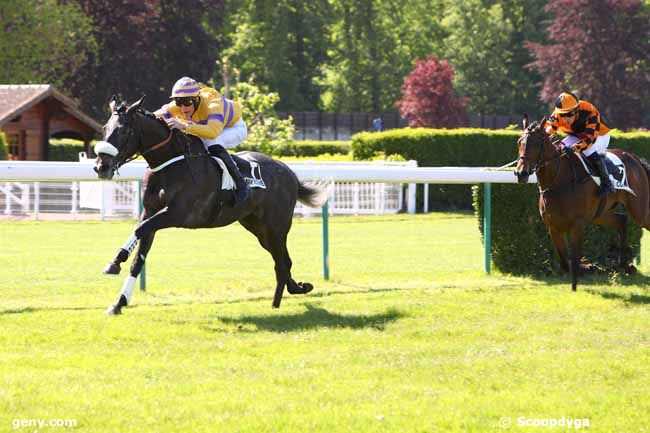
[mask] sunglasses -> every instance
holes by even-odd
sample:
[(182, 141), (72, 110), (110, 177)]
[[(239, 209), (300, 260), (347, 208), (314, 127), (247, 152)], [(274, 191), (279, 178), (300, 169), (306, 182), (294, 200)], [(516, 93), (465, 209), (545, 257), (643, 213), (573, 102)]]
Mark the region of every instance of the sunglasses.
[(195, 99), (192, 97), (179, 97), (174, 99), (176, 105), (179, 106), (190, 106), (194, 104)]
[(572, 112), (559, 114), (560, 117), (574, 117), (572, 116), (576, 115), (576, 111), (574, 111)]

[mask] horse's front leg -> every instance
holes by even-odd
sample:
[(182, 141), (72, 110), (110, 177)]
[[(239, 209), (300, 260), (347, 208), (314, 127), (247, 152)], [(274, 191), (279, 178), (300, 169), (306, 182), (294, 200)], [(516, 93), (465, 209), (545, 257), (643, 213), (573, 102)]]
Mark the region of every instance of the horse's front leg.
[(130, 303), (137, 278), (142, 270), (148, 253), (151, 247), (155, 233), (152, 232), (141, 239), (139, 245), (136, 255), (132, 263), (129, 275), (124, 282), (115, 304), (114, 304), (106, 309), (105, 314), (109, 315), (114, 314), (114, 315), (121, 314), (121, 309)]
[(572, 291), (576, 292), (577, 288), (578, 277), (580, 269), (579, 265), (582, 254), (582, 246), (584, 234), (584, 226), (576, 223), (571, 229), (569, 233), (570, 247), (571, 253), (570, 255), (571, 259), (570, 263), (572, 282)]
[(141, 222), (134, 232), (134, 237), (141, 242), (135, 258), (132, 264), (129, 275), (124, 282), (122, 288), (114, 305), (110, 306), (104, 313), (108, 315), (113, 314), (120, 314), (123, 307), (129, 305), (133, 292), (135, 286), (135, 282), (142, 269), (147, 255), (152, 245), (155, 232), (160, 229), (179, 225), (179, 220), (168, 208), (164, 208), (153, 216)]
[(137, 245), (138, 241), (137, 237), (133, 233), (130, 238), (126, 242), (120, 249), (118, 249), (117, 253), (113, 260), (104, 268), (103, 273), (110, 275), (118, 275), (121, 271), (121, 263), (125, 262), (129, 257), (131, 253)]

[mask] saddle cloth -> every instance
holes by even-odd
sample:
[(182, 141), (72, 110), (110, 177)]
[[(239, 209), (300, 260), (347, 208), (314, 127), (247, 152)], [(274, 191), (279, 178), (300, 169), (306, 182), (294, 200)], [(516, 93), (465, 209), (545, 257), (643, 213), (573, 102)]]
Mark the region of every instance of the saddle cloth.
[[(610, 152), (606, 152), (604, 160), (607, 168), (612, 186), (616, 189), (624, 190), (636, 196), (633, 190), (629, 187), (626, 172), (626, 167), (619, 157)], [(600, 186), (601, 181), (595, 170), (582, 154), (578, 154), (579, 158), (587, 172), (598, 186)]]
[[(237, 165), (244, 180), (250, 188), (259, 188), (266, 189), (266, 186), (261, 174), (261, 169), (258, 163), (252, 159), (246, 159), (235, 154), (231, 155)], [(223, 161), (219, 158), (212, 156), (222, 170), (222, 183), (221, 188), (224, 190), (231, 190), (235, 189), (235, 184)]]

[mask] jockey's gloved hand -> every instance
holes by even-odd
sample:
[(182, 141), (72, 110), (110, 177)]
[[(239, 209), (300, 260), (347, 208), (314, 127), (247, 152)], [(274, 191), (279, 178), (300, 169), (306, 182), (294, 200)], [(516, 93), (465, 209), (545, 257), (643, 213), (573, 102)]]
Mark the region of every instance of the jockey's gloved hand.
[(167, 126), (171, 129), (176, 129), (183, 130), (186, 128), (186, 124), (174, 117), (170, 117), (172, 118), (166, 119)]
[(575, 152), (575, 148), (571, 145), (565, 144), (562, 148), (562, 153), (568, 154), (573, 153)]
[(551, 141), (552, 144), (557, 146), (558, 145), (561, 143), (561, 139), (557, 137), (558, 136), (554, 134), (549, 137)]

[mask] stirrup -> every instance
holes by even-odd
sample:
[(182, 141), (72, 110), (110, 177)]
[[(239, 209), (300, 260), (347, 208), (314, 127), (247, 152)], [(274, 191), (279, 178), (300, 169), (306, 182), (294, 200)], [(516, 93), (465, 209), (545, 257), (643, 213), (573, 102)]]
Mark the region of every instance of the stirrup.
[(242, 180), (233, 192), (234, 192), (235, 200), (237, 202), (242, 202), (246, 200), (250, 195), (250, 188), (246, 182), (242, 179)]
[(599, 189), (598, 194), (600, 196), (607, 195), (607, 194), (615, 192), (615, 189), (611, 183), (607, 184), (605, 184), (601, 179), (601, 185)]

